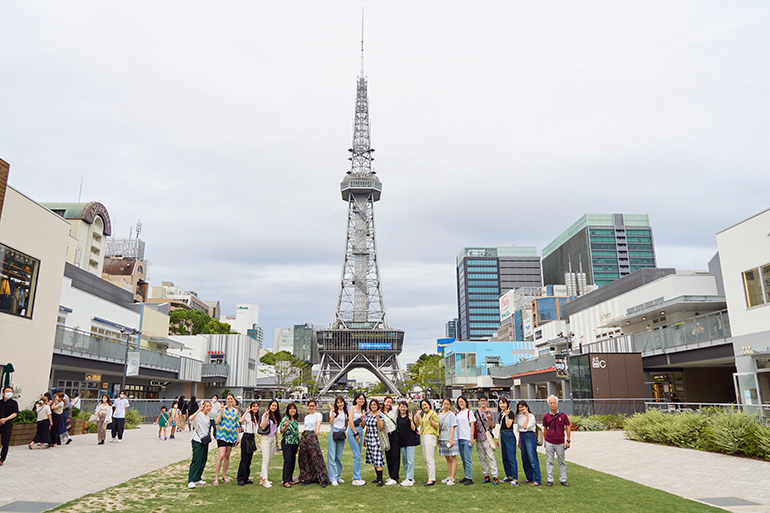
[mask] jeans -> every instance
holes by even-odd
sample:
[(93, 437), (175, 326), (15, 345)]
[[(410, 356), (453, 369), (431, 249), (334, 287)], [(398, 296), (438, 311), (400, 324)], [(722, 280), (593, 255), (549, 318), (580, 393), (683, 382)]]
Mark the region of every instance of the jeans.
[(520, 432), (520, 445), (522, 464), (524, 471), (528, 481), (537, 483), (541, 483), (541, 475), (537, 450), (537, 436), (536, 432), (528, 431)]
[(435, 481), (436, 479), (435, 453), (437, 445), (437, 436), (433, 434), (423, 434), (421, 437), (421, 444), (428, 477), (428, 481)]
[(545, 442), (546, 462), (546, 466), (548, 482), (553, 482), (554, 458), (554, 454), (556, 454), (558, 461), (560, 478), (560, 482), (567, 482), (567, 476), (565, 456), (565, 444), (552, 444), (548, 442)]
[(471, 441), (469, 440), (459, 439), (459, 445), (460, 455), (463, 463), (464, 475), (465, 479), (472, 479), (473, 472), (472, 459), (472, 450)]
[(415, 447), (413, 445), (408, 447), (401, 447), (400, 450), (401, 458), (403, 462), (404, 471), (405, 471), (407, 480), (414, 480), (415, 451)]
[[(363, 426), (358, 426), (355, 432), (351, 429), (348, 429), (347, 434), (348, 442), (351, 448), (353, 455), (353, 480), (361, 480), (361, 453), (363, 441)], [(359, 436), (359, 442), (356, 441), (355, 436), (356, 432)]]
[(514, 432), (511, 430), (505, 430), (500, 432), (503, 465), (506, 476), (518, 481), (518, 466), (516, 458), (516, 438)]
[(327, 447), (328, 474), (330, 482), (339, 481), (342, 471), (342, 465), (341, 458), (345, 443), (346, 440), (334, 441), (332, 433), (337, 432), (344, 432), (344, 428), (332, 428), (328, 438)]

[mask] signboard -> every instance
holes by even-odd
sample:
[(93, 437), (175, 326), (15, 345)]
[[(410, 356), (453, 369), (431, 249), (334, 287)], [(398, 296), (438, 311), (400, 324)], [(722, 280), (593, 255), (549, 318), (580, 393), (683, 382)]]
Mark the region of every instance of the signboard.
[(100, 382), (101, 380), (102, 375), (90, 374), (86, 374), (85, 377), (85, 381), (93, 381)]
[(140, 359), (141, 352), (127, 352), (128, 359), (127, 363), (126, 376), (139, 376)]
[(437, 339), (437, 352), (443, 352), (443, 349), (447, 346), (453, 343), (457, 339), (453, 338), (445, 338), (443, 339)]
[(523, 318), (523, 335), (525, 339), (533, 336), (533, 325), (531, 313), (530, 312), (529, 316)]
[(358, 348), (362, 350), (392, 350), (392, 343), (359, 343)]
[(559, 379), (569, 379), (569, 375), (566, 355), (562, 354), (555, 355), (555, 359), (556, 377)]
[(599, 368), (603, 369), (606, 368), (606, 361), (595, 355), (592, 359), (592, 368)]
[(514, 290), (509, 290), (499, 297), (499, 302), (500, 320), (501, 324), (508, 320), (512, 316), (514, 312)]

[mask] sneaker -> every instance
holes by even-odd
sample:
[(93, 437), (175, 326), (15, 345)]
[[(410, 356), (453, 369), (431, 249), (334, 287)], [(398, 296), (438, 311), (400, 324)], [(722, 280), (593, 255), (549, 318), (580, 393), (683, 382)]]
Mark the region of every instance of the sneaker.
[(72, 442), (72, 438), (68, 438), (66, 443), (64, 444), (66, 445), (70, 444)]
[(118, 439), (117, 441), (118, 443), (122, 443), (122, 439)]
[(518, 481), (517, 480), (513, 480), (512, 482), (511, 480), (511, 486), (515, 486), (518, 487), (519, 485)]
[(465, 485), (473, 485), (473, 483), (472, 479), (465, 479), (463, 483)]
[(188, 482), (187, 488), (192, 489), (196, 488), (196, 484), (193, 482)]
[(272, 486), (272, 485), (269, 481), (265, 480), (263, 481), (262, 482), (262, 486), (266, 488), (271, 488)]
[(175, 439), (175, 437), (176, 436), (172, 435), (171, 434), (170, 439)]
[(379, 487), (385, 486), (384, 485), (383, 481), (377, 481), (377, 482), (376, 486)]
[(491, 481), (490, 477), (488, 475), (486, 476), (485, 476), (482, 482), (482, 483), (487, 484), (485, 483), (490, 483)]
[(499, 483), (499, 481), (497, 477), (494, 477), (493, 480), (493, 485), (498, 485)]
[(566, 482), (561, 482), (561, 484), (562, 486), (569, 487), (570, 485), (565, 481)]
[(337, 485), (338, 487), (338, 481), (334, 480), (336, 481), (332, 481), (331, 484), (331, 485), (336, 487)]
[(168, 439), (167, 437), (164, 437), (164, 441)]
[(446, 478), (441, 480), (442, 483), (445, 484), (451, 479), (448, 477)]
[(512, 480), (512, 478), (508, 477), (506, 477), (501, 481), (505, 483), (506, 482), (511, 482)]
[(102, 445), (106, 442), (103, 441), (101, 441), (97, 443), (99, 444), (97, 445)]
[(206, 485), (206, 482), (202, 480), (200, 480), (194, 483), (199, 486)]
[(158, 436), (158, 439), (160, 440), (163, 438), (160, 436)]
[(363, 486), (367, 483), (363, 480), (353, 480), (352, 482), (353, 486)]
[(343, 484), (345, 483), (344, 479), (340, 478), (336, 481), (338, 481), (338, 483)]
[(455, 479), (453, 478), (448, 478), (446, 485), (447, 485), (451, 486), (456, 484)]
[(548, 481), (546, 485), (547, 487), (551, 487), (553, 486), (553, 482), (549, 481), (549, 483)]
[(386, 486), (397, 485), (398, 483), (399, 482), (395, 480), (390, 478), (386, 480), (384, 484)]
[(111, 444), (112, 442), (116, 442), (117, 440), (118, 439), (114, 437), (110, 440)]
[(402, 486), (412, 486), (414, 485), (414, 481), (412, 480), (406, 479), (399, 484)]

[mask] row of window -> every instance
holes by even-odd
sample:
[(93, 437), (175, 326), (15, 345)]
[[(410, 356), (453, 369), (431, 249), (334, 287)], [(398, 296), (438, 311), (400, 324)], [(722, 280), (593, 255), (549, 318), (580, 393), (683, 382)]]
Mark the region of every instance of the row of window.
[(630, 262), (632, 265), (653, 266), (655, 263), (653, 258), (631, 258)]
[(595, 257), (615, 257), (617, 256), (617, 252), (613, 251), (612, 252), (608, 251), (592, 251), (592, 258)]
[(593, 257), (592, 262), (594, 265), (601, 264), (617, 264), (617, 258), (594, 258)]
[[(499, 314), (497, 315), (470, 315), (469, 317), (471, 321), (497, 321), (497, 325), (499, 325)], [(473, 326), (473, 323), (471, 323), (471, 326)]]
[(498, 304), (499, 295), (495, 294), (468, 294), (468, 299), (473, 300), (495, 300), (495, 304)]
[(594, 272), (608, 271), (612, 271), (616, 272), (618, 271), (618, 267), (617, 265), (611, 266), (613, 265), (594, 265), (593, 268)]
[(630, 237), (627, 239), (629, 243), (652, 243), (652, 239), (649, 237)]
[[(499, 301), (470, 301), (468, 306), (472, 309), (475, 307), (495, 307), (494, 309), (499, 312)], [(482, 312), (477, 312), (480, 313)]]
[(651, 251), (630, 251), (629, 254), (632, 257), (654, 257), (654, 253)]
[(474, 267), (468, 270), (469, 273), (484, 272), (496, 273), (498, 269), (496, 268), (498, 267)]
[(498, 275), (496, 274), (488, 273), (480, 274), (472, 273), (467, 275), (469, 280), (486, 279), (497, 279)]
[(596, 244), (592, 243), (591, 245), (591, 249), (594, 250), (613, 250), (617, 249), (615, 244), (610, 244), (602, 243)]
[(614, 235), (614, 231), (610, 229), (593, 229), (589, 230), (590, 235)]
[(470, 336), (473, 337), (483, 337), (493, 335), (491, 334), (497, 333), (495, 329), (489, 330), (491, 329), (486, 329), (482, 330), (478, 329), (471, 329), (470, 332)]
[(470, 314), (499, 314), (499, 309), (497, 308), (470, 308), (469, 311)]
[(616, 239), (614, 238), (616, 237), (596, 237), (592, 236), (590, 239), (591, 243), (598, 242), (603, 242), (607, 243), (611, 242), (614, 243)]
[(471, 322), (469, 323), (471, 328), (497, 328), (501, 325), (500, 324), (499, 322)]
[(495, 260), (466, 260), (466, 265), (469, 266), (497, 266), (497, 261)]
[(596, 279), (611, 279), (609, 278), (615, 279), (619, 278), (619, 274), (617, 272), (615, 273), (594, 273), (595, 280)]
[(627, 236), (631, 237), (635, 236), (642, 237), (650, 237), (652, 233), (648, 230), (635, 230), (627, 229), (626, 232)]
[(470, 280), (469, 279), (468, 284), (470, 287), (475, 286), (497, 286), (499, 281), (495, 280)]
[(467, 292), (474, 293), (489, 293), (493, 292), (496, 293), (500, 290), (496, 287), (469, 287)]

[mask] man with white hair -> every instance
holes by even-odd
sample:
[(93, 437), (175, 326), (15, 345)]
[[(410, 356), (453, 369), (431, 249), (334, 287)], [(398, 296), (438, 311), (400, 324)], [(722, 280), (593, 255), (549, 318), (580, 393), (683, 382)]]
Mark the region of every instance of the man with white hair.
[[(548, 404), (551, 411), (545, 414), (543, 418), (543, 426), (545, 430), (545, 441), (547, 482), (546, 486), (552, 487), (554, 479), (553, 475), (554, 467), (554, 453), (557, 456), (559, 468), (560, 483), (564, 486), (569, 486), (567, 479), (565, 456), (565, 450), (570, 447), (571, 425), (566, 414), (558, 410), (558, 399), (555, 395), (548, 396)], [(566, 431), (566, 441), (565, 438), (565, 429)]]

